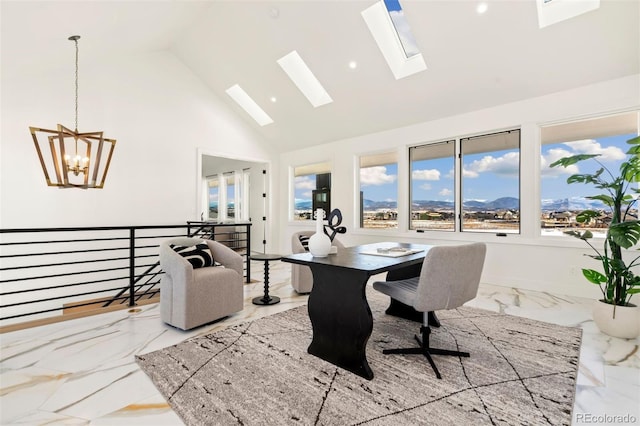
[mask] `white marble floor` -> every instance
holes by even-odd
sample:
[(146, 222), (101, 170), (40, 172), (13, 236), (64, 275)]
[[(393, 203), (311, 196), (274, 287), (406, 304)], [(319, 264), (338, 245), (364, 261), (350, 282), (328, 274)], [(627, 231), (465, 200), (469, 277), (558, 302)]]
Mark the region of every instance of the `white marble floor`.
[[(281, 297), (281, 303), (267, 307), (252, 305), (251, 299), (263, 293), (263, 282), (245, 285), (245, 310), (222, 321), (185, 333), (160, 322), (158, 304), (144, 306), (132, 312), (126, 310), (0, 335), (0, 425), (82, 424), (103, 425), (174, 425), (182, 423), (134, 360), (134, 356), (181, 342), (187, 338), (305, 304), (307, 297), (296, 295), (289, 283), (289, 265), (275, 261), (271, 268), (271, 294)], [(565, 325), (582, 327), (583, 333), (573, 424), (640, 424), (640, 366), (639, 341), (611, 338), (599, 333), (592, 321), (590, 311), (591, 300), (482, 284), (478, 297), (468, 305)], [(252, 262), (252, 275), (254, 279), (262, 277), (261, 263)]]

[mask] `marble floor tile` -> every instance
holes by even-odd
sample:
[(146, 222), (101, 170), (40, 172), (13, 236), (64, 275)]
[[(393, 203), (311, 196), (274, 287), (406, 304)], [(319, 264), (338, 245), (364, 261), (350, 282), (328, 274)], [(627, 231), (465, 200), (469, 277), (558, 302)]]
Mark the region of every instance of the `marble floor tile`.
[[(186, 332), (161, 323), (158, 304), (142, 306), (130, 311), (124, 310), (0, 335), (0, 424), (7, 425), (63, 424), (68, 425), (173, 425), (182, 423), (148, 378), (135, 363), (134, 356), (175, 344), (191, 337), (212, 332), (248, 320), (262, 317), (306, 304), (308, 296), (297, 294), (290, 285), (290, 265), (280, 262), (270, 263), (270, 294), (281, 298), (280, 304), (266, 306), (253, 305), (251, 300), (264, 292), (262, 262), (251, 262), (253, 282), (245, 285), (245, 303), (242, 311), (217, 322)], [(574, 424), (588, 424), (587, 416), (628, 415), (640, 423), (640, 357), (637, 340), (626, 340), (609, 337), (600, 333), (591, 319), (591, 300), (493, 285), (483, 283), (476, 299), (470, 302), (469, 306), (570, 326), (582, 327), (583, 335), (574, 409)], [(384, 279), (383, 274), (370, 280)]]

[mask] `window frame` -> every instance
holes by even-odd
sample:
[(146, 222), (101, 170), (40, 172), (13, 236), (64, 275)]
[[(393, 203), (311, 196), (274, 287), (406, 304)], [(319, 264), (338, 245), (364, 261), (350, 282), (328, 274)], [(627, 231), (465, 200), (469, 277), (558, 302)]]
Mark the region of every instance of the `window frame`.
[[(459, 202), (456, 195), (459, 185), (458, 175), (456, 171), (458, 167), (458, 142), (456, 138), (447, 138), (442, 140), (409, 146), (407, 150), (408, 162), (408, 169), (407, 173), (408, 177), (408, 230), (418, 232), (434, 231), (451, 233), (456, 232), (457, 226), (457, 218), (459, 214)], [(414, 226), (412, 217), (413, 191), (413, 165), (411, 151), (416, 148), (431, 146), (444, 145), (446, 144), (453, 144), (453, 153), (452, 157), (453, 163), (453, 212), (454, 220), (452, 229), (419, 228), (419, 231)], [(448, 157), (437, 157), (431, 159), (442, 158), (449, 158)]]
[[(407, 168), (408, 182), (408, 208), (407, 227), (408, 231), (445, 233), (450, 234), (492, 234), (500, 236), (513, 235), (522, 235), (522, 129), (519, 125), (503, 129), (445, 138), (436, 141), (407, 146), (407, 152), (408, 164)], [(463, 164), (462, 143), (465, 139), (469, 140), (503, 134), (513, 132), (518, 132), (518, 191), (519, 209), (518, 231), (505, 232), (499, 229), (491, 229), (487, 231), (463, 229), (463, 197), (464, 193), (463, 189), (464, 173)], [(454, 143), (453, 167), (454, 191), (454, 221), (452, 229), (443, 229), (415, 228), (412, 222), (413, 184), (413, 171), (411, 150), (420, 147), (448, 143)], [(486, 151), (488, 153), (498, 151)], [(477, 151), (481, 153), (485, 151)]]
[[(537, 155), (540, 160), (538, 170), (538, 196), (536, 201), (538, 222), (534, 230), (535, 236), (543, 241), (573, 241), (574, 239), (564, 233), (552, 232), (544, 233), (542, 224), (543, 220), (542, 195), (542, 178), (543, 167), (542, 163), (543, 149), (547, 145), (591, 139), (596, 140), (603, 138), (632, 134), (640, 135), (640, 109), (634, 108), (627, 110), (607, 113), (540, 124), (537, 151)], [(605, 233), (593, 232), (594, 238), (600, 239), (605, 237)], [(590, 188), (584, 188), (588, 191), (597, 192)], [(637, 187), (640, 189), (640, 182)]]
[[(460, 183), (458, 195), (459, 196), (457, 204), (459, 208), (458, 216), (458, 232), (463, 233), (472, 233), (495, 234), (503, 236), (503, 234), (520, 235), (522, 232), (522, 131), (520, 127), (505, 130), (495, 131), (487, 133), (483, 133), (467, 136), (457, 138), (458, 160), (458, 165), (459, 171), (456, 176)], [(518, 172), (518, 188), (517, 192), (518, 198), (518, 226), (517, 231), (513, 231), (505, 229), (489, 229), (485, 230), (473, 229), (464, 230), (464, 163), (463, 140), (470, 140), (481, 138), (495, 138), (507, 133), (507, 139), (513, 132), (517, 132)], [(495, 152), (499, 152), (502, 150), (484, 151), (477, 152), (488, 154)]]

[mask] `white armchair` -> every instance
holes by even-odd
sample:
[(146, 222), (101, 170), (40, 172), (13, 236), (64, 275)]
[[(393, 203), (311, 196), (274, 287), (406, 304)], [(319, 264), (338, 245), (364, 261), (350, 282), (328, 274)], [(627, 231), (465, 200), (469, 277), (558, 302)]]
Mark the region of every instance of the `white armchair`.
[[(160, 247), (160, 265), (165, 273), (161, 280), (160, 304), (162, 321), (184, 330), (190, 329), (221, 318), (243, 309), (244, 292), (243, 287), (243, 262), (241, 256), (229, 248), (215, 241), (184, 237), (171, 239), (162, 243)], [(185, 246), (193, 246), (206, 241), (215, 261), (224, 267), (216, 266), (193, 268), (192, 264), (185, 258), (172, 249), (170, 245)]]

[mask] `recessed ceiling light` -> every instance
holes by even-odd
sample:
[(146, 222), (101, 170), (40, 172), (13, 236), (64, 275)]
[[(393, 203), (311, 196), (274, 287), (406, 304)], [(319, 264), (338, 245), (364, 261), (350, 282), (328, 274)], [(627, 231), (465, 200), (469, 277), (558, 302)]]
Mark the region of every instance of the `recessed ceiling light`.
[(270, 100), (272, 103), (276, 103), (277, 102), (277, 98), (274, 96), (273, 95), (270, 99)]
[(318, 80), (297, 52), (295, 50), (276, 61), (298, 88), (307, 98), (311, 103), (315, 107), (321, 106), (333, 102), (332, 99)]
[(476, 10), (478, 14), (484, 14), (488, 9), (488, 5), (486, 2), (482, 2), (478, 4)]
[(350, 61), (348, 65), (350, 69), (356, 69), (357, 67), (358, 66), (356, 61)]
[(226, 90), (226, 93), (244, 109), (259, 125), (264, 126), (274, 122), (271, 118), (248, 94), (237, 84)]

